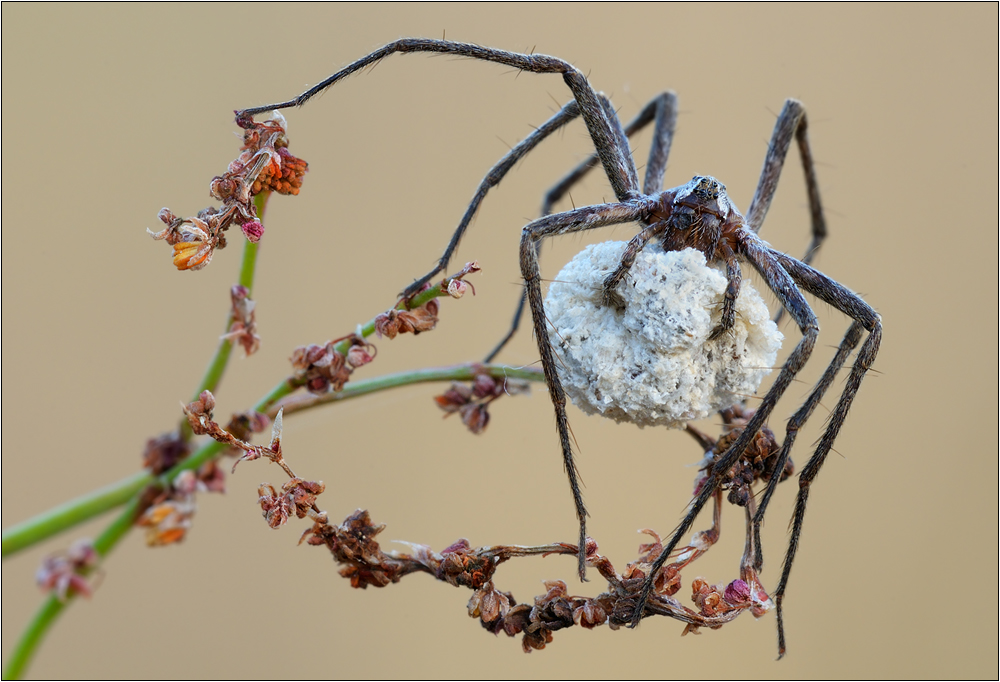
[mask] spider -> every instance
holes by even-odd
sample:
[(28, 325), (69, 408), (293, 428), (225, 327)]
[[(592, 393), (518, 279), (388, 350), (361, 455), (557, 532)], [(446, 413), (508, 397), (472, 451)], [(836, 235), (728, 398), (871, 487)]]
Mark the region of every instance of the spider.
[[(716, 336), (733, 326), (735, 300), (741, 285), (741, 263), (745, 263), (757, 271), (803, 334), (744, 429), (706, 472), (706, 478), (677, 528), (654, 563), (630, 619), (634, 628), (646, 613), (647, 601), (655, 598), (654, 579), (704, 506), (725, 483), (727, 474), (742, 457), (766, 423), (774, 407), (811, 355), (819, 332), (818, 320), (803, 295), (805, 291), (842, 312), (853, 321), (832, 361), (804, 403), (790, 418), (772, 471), (783, 471), (799, 428), (806, 422), (850, 354), (862, 344), (815, 451), (801, 471), (790, 537), (778, 587), (773, 595), (778, 617), (779, 655), (785, 651), (781, 605), (799, 540), (810, 487), (832, 447), (864, 377), (876, 357), (882, 334), (881, 317), (855, 293), (807, 264), (826, 233), (815, 170), (808, 141), (806, 112), (800, 102), (788, 99), (778, 117), (754, 196), (745, 217), (736, 209), (723, 184), (711, 176), (696, 176), (684, 185), (663, 191), (662, 184), (676, 120), (676, 97), (669, 91), (653, 99), (626, 131), (607, 97), (596, 92), (577, 68), (561, 59), (541, 54), (525, 54), (446, 40), (407, 38), (391, 42), (347, 66), (290, 101), (236, 111), (237, 124), (247, 128), (255, 114), (302, 105), (342, 79), (394, 53), (426, 52), (450, 54), (498, 63), (523, 71), (561, 74), (574, 99), (502, 158), (484, 179), (436, 267), (402, 293), (408, 297), (446, 267), (485, 194), (522, 157), (546, 137), (579, 115), (584, 119), (597, 156), (579, 167), (547, 194), (542, 217), (523, 227), (520, 245), (520, 262), (526, 297), (556, 419), (560, 443), (579, 522), (578, 572), (585, 579), (586, 512), (574, 460), (562, 386), (546, 326), (537, 251), (543, 238), (625, 223), (639, 222), (643, 229), (630, 240), (618, 267), (604, 280), (603, 294), (606, 305), (622, 305), (617, 289), (640, 251), (655, 239), (664, 250), (698, 249), (710, 263), (724, 263), (728, 282)], [(812, 226), (812, 244), (804, 259), (798, 260), (773, 249), (757, 236), (773, 197), (793, 137), (797, 143), (805, 172)], [(599, 159), (618, 200), (551, 214), (551, 205)], [(627, 134), (653, 121), (654, 137), (641, 189), (630, 151)], [(756, 570), (761, 569), (760, 526), (780, 476), (771, 476), (752, 518)], [(490, 360), (513, 333), (522, 310), (519, 306), (511, 332), (489, 356)]]

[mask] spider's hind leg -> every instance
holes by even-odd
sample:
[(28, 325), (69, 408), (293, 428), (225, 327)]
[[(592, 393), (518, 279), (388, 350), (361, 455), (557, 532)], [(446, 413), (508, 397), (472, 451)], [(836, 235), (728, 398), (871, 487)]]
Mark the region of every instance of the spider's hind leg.
[(779, 638), (779, 657), (784, 655), (785, 651), (782, 604), (792, 566), (798, 547), (810, 487), (824, 463), (845, 420), (862, 381), (873, 363), (879, 350), (882, 334), (881, 317), (858, 296), (840, 284), (809, 266), (788, 256), (772, 251), (780, 264), (804, 290), (833, 306), (855, 320), (842, 347), (850, 341), (858, 325), (870, 333), (858, 352), (841, 394), (813, 455), (803, 468), (799, 478), (799, 492), (796, 499), (789, 542), (779, 584), (774, 593), (774, 601), (777, 607)]

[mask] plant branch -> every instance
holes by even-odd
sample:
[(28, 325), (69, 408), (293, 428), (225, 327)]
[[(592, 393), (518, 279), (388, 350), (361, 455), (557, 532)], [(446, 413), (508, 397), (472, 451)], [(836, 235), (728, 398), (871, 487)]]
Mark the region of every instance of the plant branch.
[(468, 381), (483, 373), (496, 379), (514, 379), (544, 382), (544, 376), (541, 368), (514, 368), (502, 365), (487, 365), (476, 363), (464, 364), (438, 368), (427, 368), (390, 374), (366, 380), (353, 381), (341, 391), (315, 395), (292, 397), (272, 406), (266, 413), (273, 418), (281, 408), (288, 415), (319, 406), (342, 401), (383, 390), (421, 383), (448, 381)]
[[(216, 392), (225, 370), (233, 348), (233, 342), (224, 336), (221, 340), (215, 353), (207, 368), (203, 378), (195, 392), (192, 400), (196, 400), (202, 391), (207, 390)], [(256, 262), (259, 244), (244, 240), (244, 246), (239, 278), (239, 284), (251, 292), (253, 288)], [(266, 191), (256, 195), (253, 199), (259, 219), (263, 219), (268, 199), (272, 192)], [(181, 420), (181, 432), (185, 439), (190, 438), (191, 432), (186, 420)], [(230, 331), (235, 320), (235, 315), (231, 311), (226, 323), (226, 334)]]

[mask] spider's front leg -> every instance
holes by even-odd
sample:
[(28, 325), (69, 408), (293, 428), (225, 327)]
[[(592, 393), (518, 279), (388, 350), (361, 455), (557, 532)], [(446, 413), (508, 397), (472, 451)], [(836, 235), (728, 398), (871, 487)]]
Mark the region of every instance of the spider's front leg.
[[(624, 127), (624, 135), (630, 137), (654, 121), (653, 140), (644, 178), (643, 193), (647, 195), (654, 194), (662, 189), (663, 179), (676, 125), (677, 113), (677, 95), (671, 91), (662, 93), (648, 103), (638, 115)], [(601, 161), (596, 153), (579, 165), (555, 185), (544, 196), (541, 217), (550, 215), (555, 204), (559, 201)], [(518, 329), (526, 300), (526, 292), (521, 295), (508, 332), (486, 357), (484, 362), (489, 364), (511, 339)], [(598, 92), (606, 111), (613, 111), (610, 101)]]
[(581, 579), (585, 579), (586, 559), (586, 512), (574, 459), (566, 411), (566, 396), (558, 375), (554, 352), (549, 338), (544, 308), (537, 254), (537, 244), (542, 238), (641, 220), (651, 211), (655, 202), (646, 196), (629, 201), (585, 207), (540, 218), (523, 228), (520, 246), (520, 264), (542, 365), (554, 409), (564, 464), (569, 480), (579, 522), (578, 571)]
[(514, 165), (546, 138), (579, 116), (579, 107), (575, 100), (567, 104), (548, 120), (536, 129), (513, 148), (494, 165), (480, 183), (474, 196), (447, 246), (434, 269), (405, 288), (400, 296), (408, 300), (421, 291), (423, 287), (437, 275), (444, 272), (465, 233), (490, 189), (497, 186)]

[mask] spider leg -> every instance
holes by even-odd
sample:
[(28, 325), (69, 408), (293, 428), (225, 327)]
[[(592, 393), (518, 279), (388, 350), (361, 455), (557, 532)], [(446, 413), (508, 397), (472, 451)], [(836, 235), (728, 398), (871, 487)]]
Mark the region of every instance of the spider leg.
[(788, 99), (779, 115), (770, 141), (757, 188), (746, 215), (746, 222), (755, 232), (759, 232), (776, 190), (779, 179), (793, 136), (798, 144), (806, 182), (810, 212), (812, 240), (801, 262), (808, 264), (827, 235), (827, 230), (820, 197), (819, 187), (807, 132), (807, 119), (804, 106), (798, 100)]
[(549, 338), (544, 308), (536, 245), (539, 240), (548, 237), (641, 220), (654, 208), (656, 202), (652, 198), (642, 197), (624, 202), (583, 207), (562, 213), (542, 217), (523, 227), (520, 248), (520, 266), (524, 280), (542, 365), (555, 413), (564, 464), (569, 480), (580, 528), (578, 559), (578, 569), (581, 579), (585, 579), (586, 559), (586, 512), (574, 459), (565, 406), (566, 396), (558, 376), (554, 353)]
[(677, 114), (677, 95), (671, 91), (667, 91), (656, 97), (646, 108), (655, 107), (656, 124), (654, 130), (653, 138), (643, 184), (643, 194), (650, 195), (663, 190), (663, 180), (676, 126)]
[[(799, 431), (805, 424), (845, 363), (860, 341), (864, 329), (861, 322), (855, 321), (848, 330), (835, 355), (822, 376), (802, 406), (789, 419), (786, 426), (786, 434), (774, 468), (776, 474), (783, 471), (792, 447)], [(766, 509), (780, 479), (780, 475), (774, 475), (768, 483), (764, 491), (758, 508), (753, 520), (757, 551), (754, 563), (755, 569), (759, 571), (763, 568), (763, 558), (761, 553), (760, 530)]]
[(637, 256), (651, 239), (663, 231), (663, 224), (658, 222), (646, 227), (628, 242), (618, 265), (614, 271), (606, 277), (603, 283), (603, 300), (605, 305), (614, 307), (619, 310), (624, 310), (626, 306), (624, 299), (616, 290), (617, 286), (626, 276), (634, 263)]
[[(807, 133), (808, 124), (804, 106), (798, 100), (788, 99), (778, 117), (768, 148), (758, 185), (746, 216), (746, 222), (755, 232), (759, 232), (776, 190), (779, 179), (793, 136), (797, 141), (806, 182), (811, 222), (811, 241), (802, 260), (806, 265), (811, 262), (827, 235), (827, 231), (813, 159)], [(781, 321), (784, 311), (780, 308), (773, 319), (777, 323)]]
[(524, 54), (453, 41), (418, 38), (404, 38), (387, 44), (338, 71), (320, 83), (291, 100), (274, 104), (236, 111), (237, 123), (245, 123), (254, 115), (268, 111), (299, 106), (344, 78), (369, 66), (394, 53), (428, 52), (449, 54), (498, 63), (524, 71), (539, 73), (560, 73), (573, 94), (618, 201), (638, 196), (639, 190), (636, 172), (627, 145), (622, 146), (622, 137), (609, 120), (607, 111), (582, 72), (564, 60), (541, 54)]
[(684, 517), (652, 566), (636, 604), (631, 623), (634, 628), (644, 615), (645, 607), (654, 587), (655, 577), (684, 533), (688, 531), (700, 511), (711, 496), (725, 472), (734, 465), (766, 422), (775, 405), (807, 361), (814, 347), (819, 330), (817, 318), (789, 274), (781, 265), (779, 260), (755, 234), (746, 229), (740, 236), (742, 255), (763, 277), (768, 286), (775, 294), (799, 326), (803, 336), (791, 353), (782, 369), (744, 430), (711, 469), (709, 477), (698, 494), (692, 500)]
[(405, 288), (401, 295), (405, 298), (409, 298), (418, 293), (427, 282), (446, 269), (451, 258), (489, 190), (498, 185), (507, 173), (529, 152), (548, 136), (576, 118), (579, 114), (579, 106), (573, 101), (567, 104), (558, 112), (521, 141), (499, 160), (484, 177), (445, 250), (434, 269)]
[(789, 542), (779, 584), (774, 594), (774, 601), (777, 609), (779, 640), (779, 659), (785, 652), (782, 604), (791, 569), (798, 547), (810, 486), (824, 463), (843, 424), (863, 378), (875, 360), (881, 341), (882, 332), (881, 317), (858, 296), (835, 281), (806, 264), (784, 254), (770, 251), (780, 264), (804, 290), (833, 306), (856, 321), (847, 336), (859, 325), (868, 330), (869, 335), (859, 351), (846, 381), (846, 385), (829, 419), (828, 424), (813, 455), (803, 468), (799, 478), (799, 492), (796, 499)]
[(732, 328), (735, 323), (735, 304), (740, 290), (742, 279), (741, 267), (734, 251), (727, 244), (722, 244), (720, 248), (727, 266), (727, 288), (724, 294), (721, 319), (719, 324), (712, 332), (708, 339), (714, 340)]
[[(648, 195), (662, 189), (662, 180), (674, 133), (676, 122), (677, 98), (675, 93), (668, 91), (661, 94), (649, 102), (637, 116), (624, 127), (624, 134), (629, 137), (642, 129), (655, 119), (653, 143), (646, 169), (643, 192)], [(599, 161), (599, 156), (595, 153), (580, 164), (549, 190), (544, 197), (541, 213), (543, 217), (552, 213), (553, 206), (565, 196)], [(490, 363), (513, 337), (519, 326), (526, 301), (526, 293), (522, 292), (513, 317), (509, 331), (486, 357), (483, 363)], [(607, 102), (605, 106), (607, 111), (611, 102)], [(604, 100), (604, 95), (597, 95)]]

